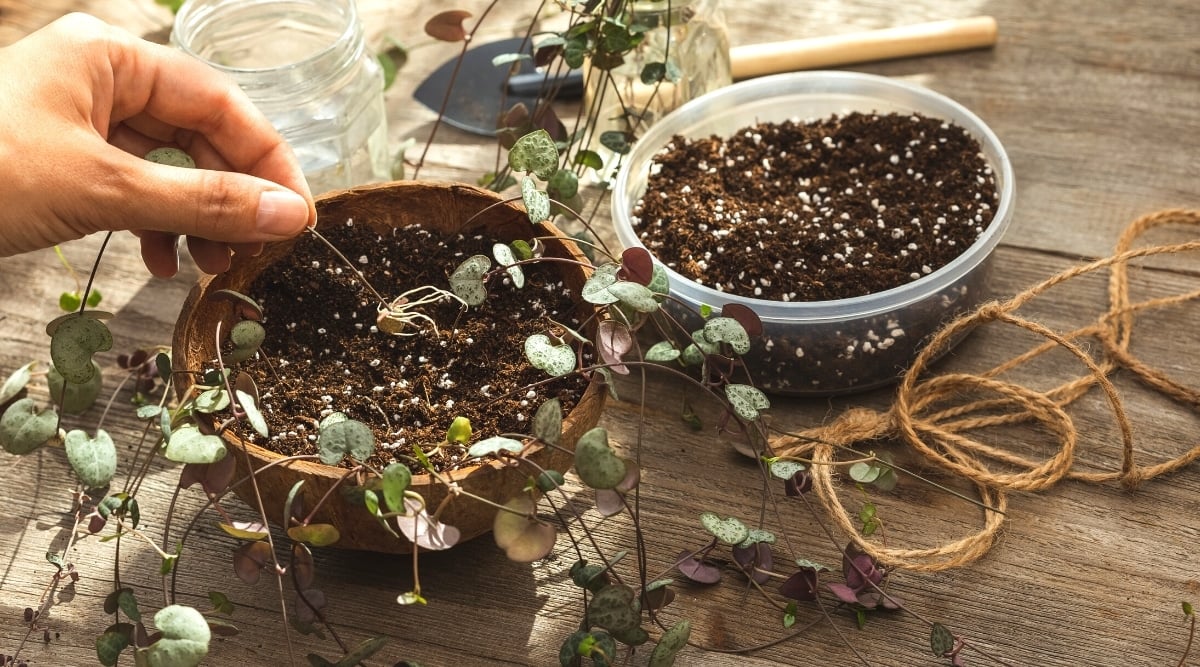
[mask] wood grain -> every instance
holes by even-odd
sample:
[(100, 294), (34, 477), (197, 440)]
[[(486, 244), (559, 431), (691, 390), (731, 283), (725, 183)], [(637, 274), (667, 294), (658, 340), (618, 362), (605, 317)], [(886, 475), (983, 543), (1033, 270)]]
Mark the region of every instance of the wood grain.
[[(991, 50), (864, 64), (852, 69), (912, 80), (950, 96), (978, 113), (1003, 141), (1015, 168), (1018, 191), (1015, 222), (998, 253), (992, 289), (1011, 295), (1086, 258), (1108, 255), (1121, 229), (1138, 215), (1169, 207), (1200, 207), (1196, 161), (1200, 149), (1198, 16), (1191, 0), (1146, 1), (834, 0), (723, 3), (734, 44), (793, 39), (987, 14), (997, 18), (1000, 38)], [(922, 618), (944, 623), (1007, 665), (1156, 667), (1178, 663), (1188, 636), (1180, 601), (1200, 602), (1200, 580), (1191, 564), (1200, 535), (1193, 514), (1200, 480), (1194, 467), (1131, 490), (1066, 481), (1046, 492), (1013, 495), (1003, 537), (988, 555), (970, 567), (929, 575), (895, 572), (892, 589)], [(319, 579), (337, 632), (350, 644), (380, 634), (391, 642), (370, 664), (554, 665), (559, 644), (579, 617), (580, 603), (565, 571), (575, 557), (564, 548), (556, 561), (513, 565), (485, 538), (421, 560), (428, 607), (398, 607), (393, 599), (413, 583), (407, 558), (329, 550), (318, 552)], [(759, 474), (711, 425), (703, 400), (662, 375), (649, 378), (646, 409), (638, 408), (636, 387), (622, 383), (622, 401), (610, 402), (601, 421), (626, 449), (642, 437), (642, 501), (651, 565), (665, 569), (677, 553), (705, 541), (695, 517), (705, 509), (754, 520), (762, 503)], [(21, 610), (36, 605), (53, 572), (42, 555), (65, 544), (72, 485), (62, 451), (46, 450), (28, 458), (0, 455), (0, 486), (6, 506), (0, 528), (0, 654), (14, 654), (26, 633)], [(912, 614), (873, 614), (862, 631), (844, 612), (748, 657), (688, 648), (678, 665), (939, 665), (928, 651), (928, 627)], [(179, 567), (180, 601), (203, 606), (206, 591), (222, 590), (239, 606), (233, 618), (243, 634), (214, 641), (209, 664), (285, 664), (289, 654), (273, 583), (246, 586), (233, 577), (229, 559), (233, 544), (210, 522), (202, 522)], [(190, 266), (170, 282), (148, 278), (131, 237), (119, 234), (110, 246), (98, 280), (120, 349), (101, 357), (109, 365), (119, 351), (168, 343), (178, 309), (197, 274)], [(84, 576), (75, 586), (57, 589), (45, 625), (53, 639), (43, 645), (40, 628), (20, 652), (31, 665), (95, 665), (94, 639), (111, 621), (99, 604), (110, 589), (116, 545), (89, 538), (68, 554)], [(56, 315), (57, 294), (74, 287), (52, 251), (0, 259), (0, 374), (48, 354), (44, 323)], [(392, 35), (411, 47), (411, 59), (387, 97), (392, 140), (427, 141), (435, 115), (411, 101), (411, 92), (425, 75), (456, 52), (456, 46), (427, 43), (420, 30), (432, 7), (416, 0), (359, 0), (372, 39)], [(733, 582), (712, 588), (684, 585), (664, 619), (691, 618), (698, 646), (741, 648), (786, 637), (777, 612)], [(893, 495), (874, 494), (889, 544), (923, 546), (978, 530), (979, 508), (907, 478)], [(161, 34), (170, 16), (149, 0), (0, 0), (0, 44), (7, 44), (68, 10), (88, 10), (141, 34)], [(1134, 426), (1138, 456), (1159, 461), (1194, 445), (1200, 424), (1195, 408), (1165, 400), (1126, 375), (1115, 378)], [(1134, 350), (1184, 383), (1200, 384), (1195, 306), (1146, 314), (1134, 334)], [(1063, 285), (1030, 304), (1026, 314), (1061, 332), (1092, 322), (1105, 309), (1105, 277), (1098, 274)], [(472, 182), (495, 163), (493, 145), (444, 127), (436, 132), (422, 177)], [(1079, 468), (1110, 471), (1118, 460), (1118, 434), (1105, 399), (1089, 393), (1068, 411), (1080, 434)], [(1036, 342), (1002, 326), (988, 326), (969, 337), (937, 369), (979, 372)], [(833, 399), (776, 399), (770, 414), (775, 425), (795, 429), (828, 422), (849, 406), (887, 408), (890, 391)], [(793, 500), (766, 524), (789, 532), (788, 556), (838, 565), (837, 546), (825, 536), (815, 515)], [(148, 609), (162, 604), (157, 555), (129, 540), (120, 549), (122, 584), (135, 587)], [(1200, 284), (1194, 257), (1140, 267), (1132, 277), (1138, 295), (1177, 293)], [(179, 472), (157, 462), (141, 494), (146, 530), (157, 536)], [(1050, 356), (1016, 375), (1031, 386), (1049, 387), (1083, 372), (1067, 355)], [(1030, 456), (1047, 456), (1054, 444), (1035, 429), (994, 429), (985, 437)], [(123, 393), (104, 423), (126, 453), (141, 436)], [(517, 34), (529, 3), (500, 3), (480, 40)], [(606, 549), (629, 548), (629, 524), (589, 518)], [(333, 642), (290, 634), (295, 665), (310, 651), (334, 657)], [(99, 239), (89, 238), (62, 248), (77, 270), (90, 267)], [(706, 419), (706, 429), (695, 433), (679, 427), (685, 399)], [(954, 489), (968, 487), (901, 451), (896, 456)], [(843, 501), (856, 508), (864, 496), (848, 483), (841, 485)], [(456, 2), (480, 16), (487, 1)], [(92, 428), (95, 411), (66, 424)], [(200, 506), (195, 496), (186, 495), (181, 516)], [(990, 664), (988, 658), (968, 651), (968, 665)], [(805, 606), (798, 627), (820, 615)], [(588, 493), (571, 486), (581, 506)]]

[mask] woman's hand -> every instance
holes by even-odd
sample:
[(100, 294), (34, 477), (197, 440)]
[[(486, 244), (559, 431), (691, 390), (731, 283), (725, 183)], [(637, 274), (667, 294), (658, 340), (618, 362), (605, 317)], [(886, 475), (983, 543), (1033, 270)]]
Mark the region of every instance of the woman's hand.
[[(143, 260), (155, 276), (169, 277), (178, 270), (177, 237), (186, 234), (190, 251), (200, 269), (214, 274), (228, 268), (231, 250), (256, 253), (264, 242), (289, 238), (315, 222), (315, 209), (300, 167), (288, 145), (230, 79), (200, 62), (168, 47), (152, 44), (84, 14), (70, 14), (0, 51), (0, 257), (50, 246), (102, 230), (131, 230), (141, 238)], [(145, 153), (160, 146), (180, 147), (194, 158), (197, 170), (166, 166), (143, 160)]]

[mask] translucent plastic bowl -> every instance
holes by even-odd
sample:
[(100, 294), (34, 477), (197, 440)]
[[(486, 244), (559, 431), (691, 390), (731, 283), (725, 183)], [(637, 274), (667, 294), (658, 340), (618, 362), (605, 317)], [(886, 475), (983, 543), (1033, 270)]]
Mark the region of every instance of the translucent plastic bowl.
[[(626, 247), (642, 245), (631, 222), (632, 211), (645, 190), (651, 162), (675, 134), (697, 139), (714, 135), (726, 137), (751, 124), (792, 119), (813, 120), (851, 112), (912, 113), (946, 120), (968, 131), (979, 143), (996, 179), (998, 203), (991, 223), (968, 249), (942, 268), (900, 287), (857, 297), (827, 301), (781, 302), (731, 295), (697, 283), (667, 268), (673, 295), (696, 309), (703, 303), (717, 310), (731, 302), (751, 307), (764, 321), (764, 335), (743, 359), (752, 378), (766, 392), (796, 395), (827, 395), (848, 393), (884, 386), (897, 380), (927, 340), (944, 322), (987, 299), (986, 283), (993, 252), (1011, 221), (1015, 190), (1011, 164), (997, 137), (978, 117), (953, 100), (920, 86), (883, 77), (850, 72), (820, 71), (785, 74), (744, 81), (697, 98), (661, 119), (639, 139), (618, 175), (612, 201), (612, 214), (618, 239)], [(894, 339), (887, 349), (862, 345), (881, 336)]]

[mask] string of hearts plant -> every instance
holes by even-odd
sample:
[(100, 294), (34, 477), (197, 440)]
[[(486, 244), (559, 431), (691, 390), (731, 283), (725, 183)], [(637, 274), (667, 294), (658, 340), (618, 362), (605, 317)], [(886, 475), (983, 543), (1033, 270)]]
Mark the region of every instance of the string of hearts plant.
[[(576, 558), (568, 572), (584, 597), (579, 628), (565, 639), (560, 650), (560, 664), (568, 667), (587, 657), (595, 665), (624, 664), (659, 626), (660, 636), (646, 663), (656, 667), (670, 664), (679, 650), (689, 644), (690, 624), (686, 618), (665, 627), (658, 613), (675, 598), (672, 569), (692, 584), (713, 585), (724, 578), (717, 549), (730, 549), (735, 577), (758, 591), (780, 614), (783, 630), (795, 626), (799, 603), (812, 603), (836, 631), (824, 597), (853, 615), (861, 627), (873, 611), (905, 610), (929, 626), (931, 653), (964, 666), (963, 650), (968, 647), (1001, 665), (1006, 663), (970, 645), (941, 624), (923, 618), (888, 591), (887, 572), (866, 554), (841, 546), (843, 581), (823, 582), (829, 568), (793, 555), (794, 566), (779, 564), (773, 550), (776, 534), (710, 511), (701, 513), (698, 523), (712, 537), (706, 545), (682, 551), (665, 571), (652, 573), (640, 513), (640, 429), (631, 460), (620, 457), (609, 445), (607, 432), (598, 427), (580, 439), (573, 458), (578, 479), (594, 493), (594, 508), (602, 523), (622, 514), (632, 523), (631, 568), (622, 565), (626, 551), (606, 553), (584, 513), (560, 494), (561, 473), (531, 468), (529, 494), (512, 499), (493, 525), (496, 542), (515, 561), (535, 560), (552, 553), (559, 531), (537, 516), (534, 489), (543, 493)], [(671, 373), (716, 396), (725, 409), (717, 427), (724, 430), (735, 423), (750, 450), (759, 452), (765, 484), (782, 486), (786, 497), (802, 501), (831, 543), (838, 541), (805, 497), (812, 483), (804, 460), (764, 457), (754, 446), (765, 431), (760, 412), (769, 408), (768, 398), (750, 384), (738, 383), (739, 360), (762, 325), (749, 309), (728, 308), (719, 315), (705, 309), (702, 329), (683, 332), (688, 345), (676, 346), (670, 333), (683, 328), (662, 305), (671, 299), (665, 274), (642, 249), (632, 249), (596, 265), (581, 297), (606, 308), (609, 318), (600, 324), (595, 347), (602, 363), (580, 370), (577, 352), (548, 336), (531, 337), (525, 344), (530, 361), (553, 376), (586, 370), (604, 375), (612, 387), (612, 374), (642, 373), (652, 370)], [(560, 147), (545, 130), (521, 136), (509, 152), (509, 167), (516, 173), (527, 173), (520, 182), (524, 204), (533, 221), (550, 216), (555, 204), (536, 182), (556, 173)], [(468, 257), (451, 276), (451, 288), (469, 305), (486, 299), (486, 281), (505, 276), (517, 285), (520, 267), (539, 258), (522, 259), (521, 246), (497, 247), (495, 269), (487, 256)], [(866, 453), (846, 463), (847, 473), (863, 489), (892, 490), (903, 470), (884, 457)], [(493, 438), (472, 447), (472, 454), (505, 457), (520, 463), (521, 439)], [(882, 529), (882, 523), (868, 500), (860, 516), (864, 533)], [(539, 418), (530, 437), (551, 442), (555, 435)], [(643, 352), (638, 339), (660, 338)], [(778, 642), (733, 650), (749, 653)], [(782, 582), (774, 591), (764, 587), (771, 579)], [(796, 628), (784, 639), (800, 635), (805, 628)], [(688, 366), (698, 373), (685, 376)], [(856, 654), (852, 641), (842, 638)]]
[[(660, 102), (660, 87), (678, 83), (684, 75), (675, 63), (670, 40), (661, 46), (663, 53), (652, 50), (647, 37), (665, 14), (672, 15), (672, 0), (590, 0), (577, 2), (538, 3), (526, 27), (522, 51), (496, 56), (492, 65), (514, 71), (520, 63), (533, 62), (545, 75), (533, 109), (523, 102), (515, 103), (496, 119), (498, 147), (494, 168), (479, 178), (479, 185), (501, 192), (517, 184), (514, 168), (502, 158), (500, 149), (509, 150), (521, 138), (536, 130), (546, 130), (562, 152), (558, 166), (543, 175), (547, 195), (576, 212), (584, 206), (580, 180), (590, 172), (607, 181), (648, 125), (649, 109)], [(425, 23), (426, 34), (440, 41), (462, 44), (461, 66), (468, 47), (499, 1), (494, 0), (485, 7), (470, 30), (463, 25), (473, 15), (465, 10), (442, 10)], [(590, 93), (587, 103), (579, 106), (574, 118), (560, 119), (554, 105), (562, 92), (565, 72), (581, 69)], [(625, 99), (616, 71), (636, 66), (645, 91), (643, 100)], [(440, 113), (419, 157), (412, 166), (414, 179), (418, 176), (443, 120)], [(540, 26), (550, 16), (565, 19), (563, 28), (550, 30)], [(396, 161), (404, 165), (403, 150)], [(449, 80), (452, 88), (458, 71)]]
[[(172, 536), (178, 493), (198, 485), (224, 532), (241, 542), (234, 555), (235, 572), (245, 580), (256, 580), (264, 569), (275, 573), (283, 618), (289, 617), (285, 596), (285, 578), (296, 592), (296, 613), (289, 621), (302, 631), (326, 630), (343, 651), (336, 664), (355, 664), (380, 649), (384, 640), (374, 637), (352, 648), (342, 641), (322, 613), (322, 597), (312, 586), (314, 571), (311, 549), (337, 542), (337, 527), (311, 521), (321, 507), (300, 508), (294, 487), (282, 515), (296, 518), (286, 531), (291, 547), (281, 547), (266, 526), (267, 507), (258, 506), (259, 522), (236, 521), (223, 502), (228, 491), (239, 484), (254, 485), (257, 473), (235, 481), (235, 459), (219, 434), (239, 424), (262, 434), (266, 429), (256, 388), (248, 375), (233, 372), (236, 365), (255, 356), (267, 334), (256, 302), (232, 291), (222, 295), (241, 317), (228, 331), (211, 332), (225, 351), (212, 369), (201, 372), (176, 405), (170, 404), (166, 385), (172, 378), (171, 361), (165, 352), (139, 352), (120, 359), (128, 380), (139, 384), (139, 396), (152, 396), (148, 383), (164, 383), (156, 399), (136, 408), (147, 428), (127, 466), (118, 466), (117, 447), (99, 420), (92, 436), (80, 428), (61, 435), (57, 410), (37, 406), (32, 398), (18, 398), (33, 377), (35, 364), (21, 368), (5, 382), (0, 403), (10, 403), (0, 421), (0, 443), (11, 453), (28, 454), (48, 443), (61, 442), (81, 485), (72, 504), (79, 535), (104, 535), (115, 544), (114, 588), (104, 607), (118, 619), (96, 638), (99, 662), (111, 665), (131, 646), (141, 659), (170, 667), (196, 664), (206, 655), (212, 634), (236, 634), (236, 628), (221, 618), (233, 609), (227, 595), (210, 593), (212, 608), (204, 611), (175, 603), (178, 566), (185, 544), (202, 518), (199, 512), (186, 521), (182, 533)], [(625, 372), (635, 363), (620, 360), (634, 342), (630, 320), (655, 310), (666, 289), (655, 277), (648, 255), (630, 255), (601, 266), (584, 288), (584, 298), (621, 316), (601, 321), (600, 354), (611, 361), (583, 368), (584, 348), (591, 344), (585, 336), (560, 325), (555, 332), (529, 337), (524, 347), (531, 364), (553, 375)], [(333, 466), (346, 457), (355, 461), (344, 479), (372, 473), (380, 483), (362, 493), (363, 512), (373, 514), (383, 529), (427, 549), (449, 548), (456, 541), (455, 531), (427, 512), (422, 498), (408, 490), (409, 468), (399, 463), (377, 470), (363, 463), (376, 444), (367, 426), (334, 414), (321, 419), (316, 459)], [(450, 283), (456, 295), (428, 285), (392, 299), (379, 298), (380, 335), (405, 335), (438, 324), (421, 311), (421, 306), (448, 298), (472, 305), (487, 297), (485, 285), (502, 275), (520, 285), (523, 264), (562, 260), (538, 255), (539, 238), (496, 247), (497, 268), (486, 256), (474, 256), (453, 272)], [(86, 308), (89, 291), (85, 289), (80, 309), (50, 323), (51, 349), (56, 405), (84, 411), (98, 392), (101, 369), (94, 356), (112, 348), (113, 340), (102, 313)], [(532, 491), (557, 489), (563, 472), (535, 468), (529, 491), (497, 507), (496, 539), (510, 557), (522, 560), (538, 559), (554, 547), (554, 530), (535, 517)], [(120, 582), (120, 548), (132, 537), (154, 548), (162, 560), (164, 606), (153, 616), (157, 633), (148, 629), (137, 592)], [(553, 400), (536, 411), (531, 435), (508, 434), (471, 444), (466, 460), (497, 456), (516, 466), (534, 466), (523, 454), (531, 440), (556, 447), (562, 420), (560, 407)], [(178, 488), (164, 519), (162, 547), (140, 530), (145, 510), (138, 501), (140, 486), (158, 456), (183, 465)], [(602, 429), (587, 433), (578, 446), (577, 464), (592, 483), (611, 489), (626, 481), (626, 465), (612, 453)], [(747, 336), (733, 320), (711, 325), (712, 346), (743, 346)], [(447, 431), (446, 443), (467, 443), (471, 437), (470, 424), (456, 418)], [(414, 549), (414, 589), (398, 597), (402, 604), (423, 603)], [(51, 560), (60, 570), (52, 584), (79, 574), (60, 556)], [(424, 469), (451, 487), (416, 447), (413, 455)], [(119, 490), (111, 486), (119, 467), (133, 471)], [(547, 201), (528, 191), (535, 218)], [(714, 374), (705, 386), (714, 393), (725, 383)], [(45, 609), (40, 609), (29, 618), (32, 630)], [(660, 347), (656, 356), (681, 356)], [(519, 164), (525, 151), (517, 150), (513, 159)]]

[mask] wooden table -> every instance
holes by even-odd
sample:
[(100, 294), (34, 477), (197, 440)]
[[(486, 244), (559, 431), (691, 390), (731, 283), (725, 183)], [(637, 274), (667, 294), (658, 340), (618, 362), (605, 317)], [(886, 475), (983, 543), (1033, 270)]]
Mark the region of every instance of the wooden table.
[[(1162, 208), (1200, 208), (1200, 49), (1200, 16), (1190, 0), (936, 1), (899, 3), (889, 0), (750, 2), (724, 4), (734, 44), (818, 35), (983, 14), (997, 17), (1001, 38), (993, 50), (870, 64), (852, 68), (925, 84), (975, 110), (1001, 138), (1015, 167), (1018, 193), (1014, 223), (998, 253), (993, 287), (998, 295), (1010, 295), (1083, 260), (1108, 255), (1122, 229), (1136, 217)], [(1194, 466), (1128, 491), (1115, 483), (1064, 482), (1044, 491), (1012, 494), (1004, 536), (988, 554), (970, 566), (936, 573), (896, 572), (892, 590), (923, 618), (942, 622), (1008, 665), (1175, 665), (1189, 636), (1180, 601), (1200, 602), (1200, 576), (1196, 575), (1198, 477)], [(393, 598), (411, 585), (407, 560), (321, 549), (316, 560), (337, 632), (349, 643), (386, 635), (390, 641), (370, 665), (410, 660), (426, 665), (552, 664), (581, 609), (565, 571), (573, 556), (527, 565), (510, 564), (487, 538), (422, 558), (427, 607), (398, 607)], [(705, 509), (753, 520), (759, 513), (758, 471), (710, 429), (696, 433), (679, 428), (680, 388), (655, 378), (646, 423), (642, 506), (652, 543), (649, 559), (665, 568), (676, 552), (704, 541), (696, 516)], [(0, 620), (0, 654), (12, 655), (27, 634), (21, 610), (36, 606), (54, 571), (42, 556), (66, 544), (73, 483), (61, 451), (46, 450), (26, 458), (0, 455)], [(873, 615), (862, 631), (844, 611), (833, 621), (745, 657), (688, 648), (678, 665), (933, 665), (926, 624), (910, 614)], [(228, 563), (232, 542), (205, 525), (181, 567), (181, 602), (203, 606), (206, 590), (224, 591), (235, 603), (240, 636), (214, 640), (208, 664), (283, 664), (288, 655), (273, 584), (248, 587), (236, 580)], [(19, 655), (31, 665), (95, 665), (94, 639), (111, 621), (100, 606), (110, 588), (115, 545), (84, 538), (68, 556), (83, 576), (75, 586), (55, 589), (54, 603)], [(168, 343), (178, 307), (197, 274), (190, 266), (172, 281), (150, 279), (129, 236), (115, 238), (98, 279), (119, 348), (101, 358), (111, 364), (117, 352)], [(49, 355), (44, 323), (56, 315), (57, 294), (74, 286), (50, 250), (0, 261), (0, 374)], [(666, 617), (693, 619), (693, 640), (708, 647), (750, 646), (784, 636), (779, 613), (733, 583), (710, 589), (684, 585)], [(978, 530), (978, 508), (908, 479), (894, 498), (876, 494), (889, 544), (929, 546)], [(1143, 461), (1164, 460), (1192, 448), (1199, 432), (1195, 411), (1157, 396), (1119, 372), (1114, 379), (1133, 425), (1136, 451)], [(171, 17), (149, 0), (0, 1), (0, 44), (8, 43), (70, 9), (90, 11), (142, 34), (162, 34)], [(1185, 384), (1200, 381), (1195, 312), (1184, 307), (1146, 316), (1134, 336), (1136, 352)], [(1061, 285), (1022, 311), (1054, 330), (1066, 331), (1093, 321), (1105, 308), (1105, 277), (1097, 274)], [(1069, 408), (1079, 435), (1078, 469), (1112, 471), (1118, 462), (1119, 436), (1104, 396), (1093, 390)], [(420, 45), (388, 96), (393, 139), (426, 140), (434, 116), (410, 99), (415, 84), (454, 48)], [(472, 181), (494, 160), (493, 147), (475, 137), (447, 129), (439, 131), (423, 177)], [(980, 371), (1029, 347), (1035, 339), (1002, 327), (985, 327), (965, 341), (938, 370)], [(850, 405), (885, 409), (893, 393), (880, 391), (837, 400), (776, 400), (770, 414), (779, 427), (807, 428), (833, 419)], [(430, 5), (416, 0), (360, 1), (373, 37), (386, 33), (415, 46)], [(1197, 288), (1195, 262), (1184, 257), (1133, 272), (1139, 298)], [(131, 540), (120, 552), (122, 583), (137, 588), (147, 608), (159, 606), (158, 557)], [(804, 557), (837, 565), (839, 552), (806, 512), (790, 509), (784, 514), (795, 549)], [(178, 472), (162, 465), (140, 492), (144, 525), (155, 535)], [(1048, 388), (1081, 373), (1077, 362), (1054, 355), (1022, 378), (1032, 387)], [(603, 422), (622, 444), (636, 439), (638, 409), (633, 403), (612, 403)], [(1031, 456), (1045, 456), (1055, 445), (1043, 433), (999, 430), (994, 439)], [(104, 423), (125, 450), (141, 430), (121, 398)], [(487, 37), (512, 34), (530, 3), (507, 2), (492, 19)], [(291, 633), (297, 665), (309, 651), (335, 656), (334, 643)], [(62, 248), (76, 269), (87, 270), (99, 241), (92, 238)], [(600, 533), (608, 548), (622, 548), (629, 536), (615, 524)], [(842, 497), (855, 509), (862, 496), (844, 482)], [(94, 427), (96, 411), (68, 424)], [(981, 654), (966, 652), (968, 665), (989, 664)], [(954, 485), (950, 477), (923, 466), (937, 480)], [(802, 605), (800, 625), (818, 614)], [(462, 2), (480, 14), (486, 2)]]

